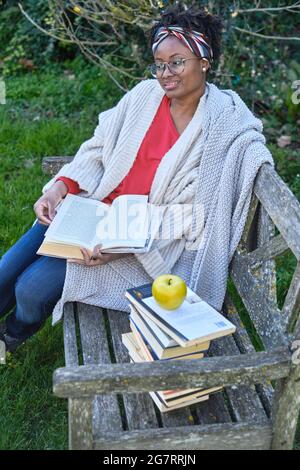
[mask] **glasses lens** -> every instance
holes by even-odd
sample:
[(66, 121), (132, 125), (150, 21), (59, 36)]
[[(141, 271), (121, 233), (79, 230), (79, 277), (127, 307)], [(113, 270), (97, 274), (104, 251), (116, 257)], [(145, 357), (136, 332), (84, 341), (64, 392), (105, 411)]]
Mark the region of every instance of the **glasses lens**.
[(183, 64), (182, 60), (175, 60), (169, 63), (169, 68), (171, 72), (172, 73), (176, 75), (182, 73), (184, 69), (184, 62)]
[(153, 63), (149, 65), (148, 68), (149, 70), (152, 75), (152, 76), (156, 77), (157, 75), (157, 68), (155, 63)]
[[(178, 74), (182, 73), (184, 69), (184, 63), (181, 59), (177, 59), (168, 63), (170, 72), (175, 75)], [(166, 66), (164, 63), (153, 63), (148, 66), (148, 67), (151, 73), (155, 78), (162, 75), (164, 73)]]

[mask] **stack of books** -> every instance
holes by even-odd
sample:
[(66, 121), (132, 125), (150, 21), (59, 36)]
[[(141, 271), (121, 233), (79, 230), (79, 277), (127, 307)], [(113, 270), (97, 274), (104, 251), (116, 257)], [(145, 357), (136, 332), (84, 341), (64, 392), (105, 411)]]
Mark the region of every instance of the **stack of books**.
[[(192, 359), (202, 359), (212, 340), (234, 333), (236, 329), (234, 325), (191, 290), (187, 287), (187, 295), (181, 306), (175, 310), (167, 310), (160, 307), (152, 295), (152, 284), (150, 283), (134, 288), (128, 289), (125, 294), (130, 303), (130, 324), (131, 332), (122, 335), (122, 341), (128, 352), (132, 362), (150, 362), (158, 360), (162, 361)], [(216, 387), (209, 389), (181, 389), (150, 392), (150, 395), (161, 412), (165, 412), (207, 400), (210, 394), (220, 391), (223, 387)]]

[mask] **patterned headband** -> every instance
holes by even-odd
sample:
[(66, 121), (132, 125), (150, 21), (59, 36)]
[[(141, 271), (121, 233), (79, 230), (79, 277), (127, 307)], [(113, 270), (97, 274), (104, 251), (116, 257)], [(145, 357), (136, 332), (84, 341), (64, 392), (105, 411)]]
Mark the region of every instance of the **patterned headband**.
[(213, 61), (213, 52), (211, 47), (205, 39), (203, 34), (194, 30), (186, 30), (181, 27), (177, 26), (172, 26), (164, 27), (164, 26), (159, 28), (155, 36), (154, 42), (152, 46), (153, 56), (158, 46), (167, 36), (172, 35), (176, 36), (179, 39), (197, 56), (202, 58), (206, 58), (210, 63)]

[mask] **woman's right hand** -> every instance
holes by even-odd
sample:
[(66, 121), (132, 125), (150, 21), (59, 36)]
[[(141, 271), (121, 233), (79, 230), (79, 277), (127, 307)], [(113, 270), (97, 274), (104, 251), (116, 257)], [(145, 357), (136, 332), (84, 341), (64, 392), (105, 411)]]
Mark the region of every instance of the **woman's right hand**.
[(68, 192), (68, 188), (63, 181), (59, 180), (54, 183), (49, 190), (44, 193), (36, 202), (33, 207), (36, 215), (40, 223), (46, 225), (50, 225), (55, 215), (55, 209), (59, 203)]

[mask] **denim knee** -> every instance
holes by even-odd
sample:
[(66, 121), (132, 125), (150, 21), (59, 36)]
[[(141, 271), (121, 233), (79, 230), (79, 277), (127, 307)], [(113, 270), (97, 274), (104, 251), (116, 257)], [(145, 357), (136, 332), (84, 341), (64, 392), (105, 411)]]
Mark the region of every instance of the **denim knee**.
[(15, 270), (14, 266), (16, 262), (16, 260), (14, 260), (10, 257), (8, 252), (7, 252), (3, 254), (3, 255), (0, 259), (0, 292), (1, 292), (5, 293), (6, 289), (11, 287), (14, 283), (13, 272)]

